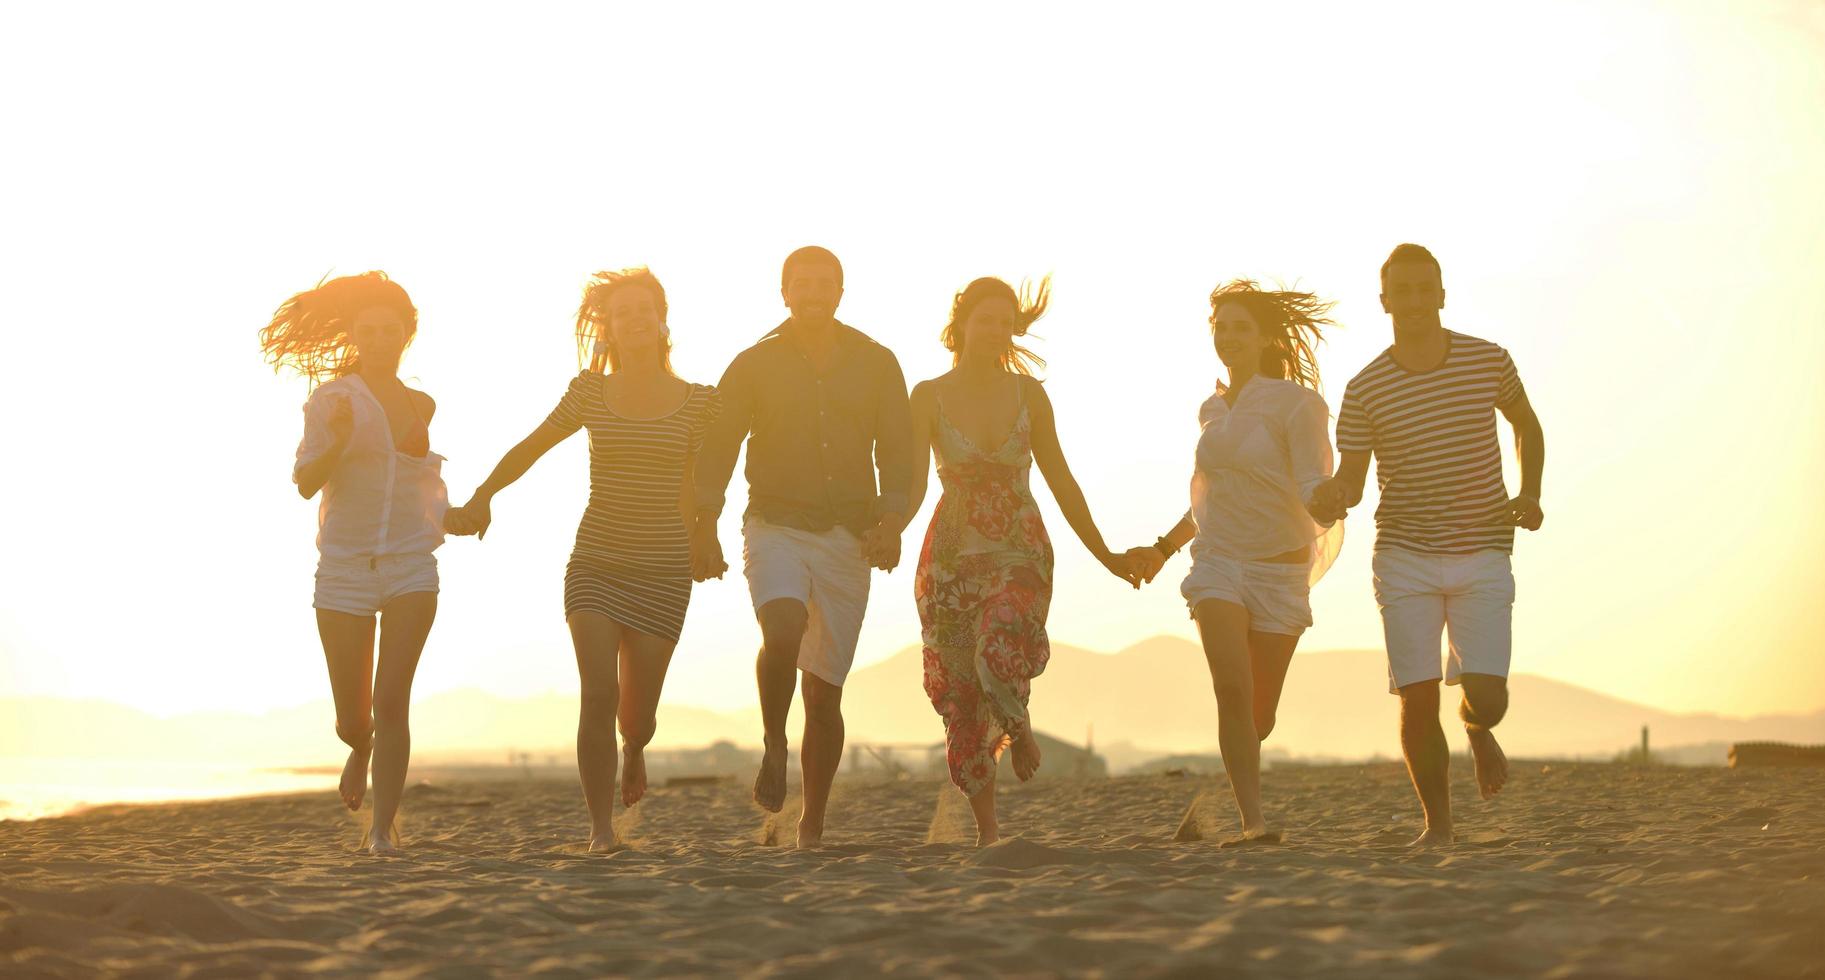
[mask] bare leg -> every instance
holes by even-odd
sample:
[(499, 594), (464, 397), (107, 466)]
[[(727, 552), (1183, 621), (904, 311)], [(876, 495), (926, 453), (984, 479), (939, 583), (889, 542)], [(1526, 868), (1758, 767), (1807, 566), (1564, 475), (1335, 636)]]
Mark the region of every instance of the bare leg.
[(615, 727), (619, 697), (617, 673), (619, 652), (625, 634), (620, 624), (600, 613), (574, 612), (568, 618), (580, 679), (580, 704), (577, 737), (577, 755), (579, 774), (590, 819), (589, 852), (613, 850), (618, 844), (612, 822), (617, 769)]
[(1259, 762), (1260, 743), (1253, 715), (1254, 687), (1248, 645), (1248, 614), (1242, 606), (1221, 600), (1209, 599), (1197, 603), (1195, 613), (1218, 704), (1219, 745), (1241, 818), (1244, 839), (1267, 835), (1267, 826), (1261, 810)]
[(410, 693), (417, 666), (436, 613), (437, 593), (419, 592), (395, 597), (382, 609), (378, 661), (373, 697), (374, 739), (373, 749), (374, 817), (370, 834), (370, 852), (380, 854), (398, 850), (394, 824), (405, 784), (411, 748), (409, 724)]
[(996, 809), (996, 782), (998, 767), (991, 768), (988, 781), (975, 795), (968, 798), (977, 828), (977, 846), (982, 847), (994, 843), (999, 839)]
[(797, 847), (816, 847), (823, 836), (828, 797), (841, 760), (845, 736), (845, 729), (841, 711), (842, 688), (831, 684), (808, 672), (803, 672), (801, 689), (805, 713), (805, 727), (801, 750), (801, 764), (803, 784), (803, 807), (798, 828)]
[(1015, 774), (1020, 781), (1024, 782), (1032, 779), (1040, 767), (1042, 759), (1041, 749), (1033, 733), (1030, 717), (1018, 736), (1012, 737), (1013, 765)]
[(350, 811), (358, 811), (366, 792), (373, 731), (372, 696), (376, 621), (374, 616), (360, 616), (318, 609), (316, 617), (330, 677), (337, 718), (335, 726), (338, 738), (351, 748), (339, 784), (340, 798)]
[(1506, 678), (1497, 675), (1464, 673), (1459, 679), (1464, 693), (1459, 709), (1460, 718), (1464, 721), (1469, 739), (1476, 776), (1482, 799), (1491, 799), (1500, 792), (1507, 779), (1507, 759), (1491, 730), (1505, 715), (1508, 705)]
[(808, 617), (806, 605), (794, 599), (778, 599), (765, 604), (756, 612), (763, 634), (763, 646), (757, 659), (756, 674), (764, 728), (764, 757), (752, 791), (754, 800), (766, 810), (779, 813), (786, 795), (787, 738), (785, 730), (797, 677), (797, 660)]
[(1448, 776), (1449, 750), (1439, 719), (1439, 680), (1430, 680), (1398, 688), (1401, 704), (1400, 732), (1402, 748), (1409, 772), (1424, 813), (1426, 829), (1413, 843), (1418, 847), (1452, 842), (1453, 835)]
[(617, 715), (623, 743), (623, 765), (621, 781), (621, 797), (624, 806), (631, 807), (640, 801), (646, 791), (646, 774), (643, 752), (656, 733), (656, 710), (675, 645), (673, 640), (625, 628), (620, 649), (620, 697)]
[(1264, 741), (1275, 727), (1278, 707), (1287, 673), (1300, 636), (1251, 631), (1247, 634), (1253, 682), (1253, 716), (1258, 739)]

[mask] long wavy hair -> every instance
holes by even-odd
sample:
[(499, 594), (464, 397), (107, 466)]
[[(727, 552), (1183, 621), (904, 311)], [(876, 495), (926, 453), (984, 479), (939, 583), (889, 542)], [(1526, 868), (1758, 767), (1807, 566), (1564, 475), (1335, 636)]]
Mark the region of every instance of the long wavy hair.
[(1223, 304), (1237, 303), (1247, 310), (1256, 322), (1265, 342), (1257, 370), (1265, 376), (1292, 381), (1316, 391), (1321, 387), (1314, 346), (1323, 340), (1322, 329), (1336, 325), (1327, 315), (1335, 304), (1308, 292), (1284, 289), (1264, 290), (1252, 279), (1234, 279), (1219, 286), (1210, 294), (1211, 320), (1213, 335), (1218, 311)]
[(641, 287), (650, 290), (655, 299), (661, 325), (658, 356), (660, 368), (667, 374), (675, 375), (669, 357), (672, 348), (667, 320), (668, 306), (664, 289), (657, 277), (645, 266), (619, 270), (596, 272), (584, 287), (575, 322), (579, 365), (597, 373), (613, 372), (620, 369), (621, 356), (614, 344), (609, 319), (609, 299), (614, 292), (622, 288)]
[(363, 310), (374, 307), (394, 309), (404, 325), (406, 346), (410, 345), (417, 328), (417, 312), (404, 289), (378, 270), (355, 275), (321, 279), (316, 287), (293, 295), (278, 308), (269, 323), (258, 333), (263, 358), (277, 370), (289, 366), (307, 378), (313, 387), (360, 370), (359, 355), (349, 330), (355, 317)]
[[(971, 282), (955, 296), (948, 322), (941, 332), (941, 341), (953, 354), (953, 367), (961, 362), (964, 346), (964, 325), (976, 306), (989, 298), (1003, 298), (1012, 303), (1016, 311), (1013, 337), (1023, 337), (1046, 310), (1050, 295), (1050, 276), (1046, 275), (1035, 288), (1025, 280), (1018, 291), (1001, 279), (992, 277), (979, 278)], [(1044, 368), (1045, 360), (1029, 349), (1011, 341), (1009, 347), (999, 358), (1001, 366), (1012, 373), (1033, 376), (1035, 368)]]

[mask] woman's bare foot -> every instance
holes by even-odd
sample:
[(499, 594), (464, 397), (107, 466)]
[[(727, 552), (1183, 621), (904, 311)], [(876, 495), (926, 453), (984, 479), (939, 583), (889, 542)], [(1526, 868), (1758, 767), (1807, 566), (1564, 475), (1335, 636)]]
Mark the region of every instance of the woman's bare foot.
[(647, 780), (642, 749), (629, 745), (624, 745), (621, 778), (621, 795), (624, 806), (630, 808), (637, 804), (643, 797), (647, 787)]
[(625, 845), (617, 839), (611, 827), (606, 833), (592, 832), (587, 845), (587, 852), (591, 854), (604, 854), (613, 853), (625, 849)]
[(782, 809), (786, 794), (786, 777), (787, 751), (785, 742), (768, 742), (753, 788), (753, 799), (766, 811), (777, 813)]
[(1467, 728), (1477, 782), (1483, 799), (1487, 800), (1496, 796), (1505, 785), (1508, 767), (1505, 755), (1490, 730), (1482, 728)]
[(397, 835), (396, 827), (375, 828), (370, 834), (369, 844), (367, 850), (370, 855), (377, 856), (389, 856), (398, 855), (402, 853), (396, 839)]
[(1255, 829), (1245, 829), (1240, 837), (1224, 841), (1218, 846), (1222, 848), (1230, 848), (1273, 845), (1281, 844), (1283, 840), (1281, 832), (1263, 826)]
[(821, 845), (823, 833), (822, 825), (811, 825), (801, 817), (797, 827), (796, 849), (808, 850), (816, 848)]
[(369, 752), (351, 749), (339, 782), (339, 794), (344, 804), (351, 812), (359, 810), (364, 799), (368, 780)]
[(1016, 775), (1022, 782), (1030, 780), (1041, 766), (1041, 751), (1029, 726), (1020, 733), (1014, 740), (1012, 748), (1013, 752), (1013, 767)]
[(1450, 828), (1429, 827), (1417, 838), (1411, 842), (1410, 847), (1419, 848), (1426, 848), (1450, 845), (1455, 841), (1454, 835)]

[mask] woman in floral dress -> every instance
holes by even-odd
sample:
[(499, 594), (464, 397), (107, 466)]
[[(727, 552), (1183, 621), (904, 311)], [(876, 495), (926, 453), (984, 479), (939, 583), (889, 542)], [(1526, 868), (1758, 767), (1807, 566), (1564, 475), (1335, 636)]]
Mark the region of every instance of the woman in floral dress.
[[(958, 293), (941, 339), (955, 357), (952, 371), (915, 386), (911, 396), (917, 454), (935, 453), (943, 492), (925, 538), (915, 578), (915, 595), (922, 624), (924, 688), (944, 722), (950, 778), (971, 802), (981, 846), (998, 840), (994, 782), (1001, 751), (1012, 744), (1014, 773), (1024, 782), (1040, 767), (1040, 754), (1027, 708), (1031, 680), (1045, 669), (1050, 650), (1044, 625), (1052, 592), (1053, 551), (1028, 482), (1035, 461), (1068, 522), (1094, 557), (1133, 586), (1139, 581), (1129, 557), (1110, 553), (1060, 449), (1051, 403), (1030, 369), (1044, 361), (1014, 342), (1044, 313), (1050, 284), (1043, 280), (1035, 293), (1018, 292), (1000, 279), (983, 278)], [(907, 513), (915, 515), (927, 489), (928, 469), (918, 466)]]

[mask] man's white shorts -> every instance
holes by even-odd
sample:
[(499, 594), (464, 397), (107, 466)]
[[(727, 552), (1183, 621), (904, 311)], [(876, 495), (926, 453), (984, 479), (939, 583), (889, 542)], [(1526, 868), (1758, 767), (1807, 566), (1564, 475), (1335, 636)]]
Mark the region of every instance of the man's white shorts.
[(1194, 618), (1199, 603), (1208, 599), (1220, 600), (1244, 607), (1249, 615), (1250, 631), (1298, 637), (1313, 623), (1309, 597), (1309, 566), (1305, 563), (1279, 563), (1239, 560), (1216, 556), (1194, 557), (1191, 570), (1181, 585), (1181, 594)]
[(852, 666), (869, 592), (871, 570), (863, 556), (860, 538), (842, 526), (819, 532), (770, 524), (758, 518), (749, 518), (744, 525), (744, 570), (755, 610), (777, 599), (796, 599), (807, 607), (808, 619), (797, 662), (798, 667), (833, 685), (842, 687)]
[(1509, 553), (1489, 550), (1459, 555), (1433, 555), (1395, 549), (1376, 550), (1373, 559), (1374, 592), (1382, 614), (1389, 666), (1390, 692), (1411, 684), (1440, 679), (1441, 632), (1449, 629), (1449, 651), (1443, 675), (1446, 684), (1458, 684), (1463, 673), (1508, 676), (1512, 649), (1512, 608), (1516, 592)]

